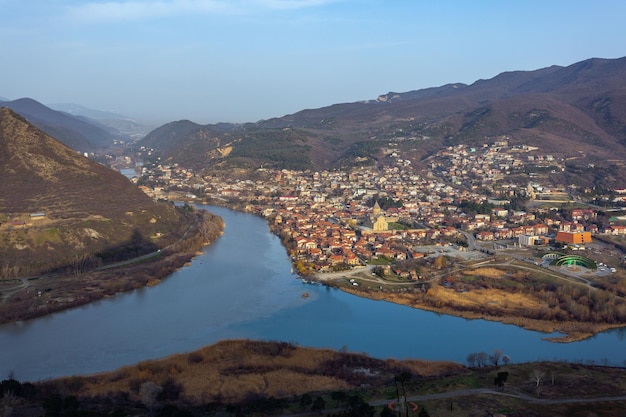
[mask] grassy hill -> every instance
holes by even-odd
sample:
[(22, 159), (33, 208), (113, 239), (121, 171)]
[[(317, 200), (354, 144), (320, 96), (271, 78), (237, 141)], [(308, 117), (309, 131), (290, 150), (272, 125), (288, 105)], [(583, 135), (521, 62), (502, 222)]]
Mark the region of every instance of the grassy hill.
[(70, 269), (77, 271), (109, 262), (147, 253), (178, 240), (189, 226), (190, 217), (169, 204), (155, 203), (122, 175), (88, 159), (44, 133), (7, 108), (1, 108), (0, 113), (0, 244), (0, 278), (20, 277)]
[[(223, 341), (196, 351), (144, 362), (114, 371), (85, 377), (71, 377), (33, 383), (7, 379), (0, 384), (0, 396), (11, 391), (9, 399), (0, 404), (0, 410), (7, 415), (75, 415), (108, 416), (112, 415), (157, 416), (268, 416), (276, 415), (375, 416), (407, 415), (464, 417), (495, 416), (523, 417), (556, 416), (586, 417), (591, 416), (616, 417), (625, 415), (625, 368), (612, 368), (588, 364), (543, 362), (518, 364), (504, 363), (500, 360), (469, 368), (457, 363), (414, 360), (375, 359), (363, 354), (297, 347), (289, 342)], [(396, 407), (400, 396), (406, 396), (409, 407), (401, 412)], [(481, 351), (485, 358), (494, 356)]]

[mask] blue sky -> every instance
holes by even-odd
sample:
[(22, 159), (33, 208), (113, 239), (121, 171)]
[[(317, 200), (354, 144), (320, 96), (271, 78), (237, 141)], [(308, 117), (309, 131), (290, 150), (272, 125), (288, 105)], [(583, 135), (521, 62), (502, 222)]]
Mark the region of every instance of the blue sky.
[(76, 103), (99, 110), (108, 110), (155, 122), (189, 119), (199, 123), (255, 121), (338, 103), (372, 99), (390, 91), (401, 92), (458, 82), (469, 83), (511, 70), (533, 70), (552, 65), (565, 66), (591, 57), (610, 58), (626, 57), (626, 1), (547, 0), (500, 1), (335, 0), (0, 0), (0, 97), (14, 99), (28, 96), (44, 103)]

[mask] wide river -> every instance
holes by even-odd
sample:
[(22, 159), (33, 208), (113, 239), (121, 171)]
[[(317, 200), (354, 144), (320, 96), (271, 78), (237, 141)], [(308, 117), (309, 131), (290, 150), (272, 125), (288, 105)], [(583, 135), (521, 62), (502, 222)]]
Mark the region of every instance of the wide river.
[[(616, 330), (603, 333), (584, 341), (566, 344), (551, 343), (543, 340), (544, 334), (484, 320), (469, 320), (422, 311), (381, 301), (367, 300), (319, 285), (305, 285), (292, 274), (289, 258), (279, 239), (270, 233), (267, 223), (262, 218), (218, 207), (207, 208), (224, 218), (226, 226), (223, 236), (211, 245), (188, 266), (176, 272), (158, 286), (145, 288), (39, 319), (0, 326), (0, 381), (13, 372), (20, 381), (102, 372), (149, 359), (164, 357), (174, 353), (191, 351), (224, 339), (243, 338), (290, 341), (305, 346), (364, 352), (378, 358), (415, 358), (464, 362), (468, 353), (499, 349), (515, 362), (557, 359), (626, 365), (626, 330)], [(309, 298), (301, 298), (304, 291), (309, 293)]]

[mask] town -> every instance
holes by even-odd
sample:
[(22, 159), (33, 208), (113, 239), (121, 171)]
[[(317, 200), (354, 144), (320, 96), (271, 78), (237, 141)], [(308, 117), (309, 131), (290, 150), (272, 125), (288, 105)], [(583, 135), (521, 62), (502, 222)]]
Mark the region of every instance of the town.
[[(542, 180), (546, 174), (565, 170), (564, 161), (543, 153), (540, 148), (527, 146), (509, 146), (508, 137), (500, 137), (475, 148), (464, 145), (450, 146), (430, 156), (425, 170), (416, 170), (391, 141), (385, 152), (384, 163), (371, 166), (316, 172), (259, 168), (246, 176), (214, 171), (201, 173), (180, 167), (157, 162), (138, 167), (139, 174), (132, 179), (154, 199), (206, 202), (233, 207), (268, 218), (272, 231), (282, 239), (299, 274), (307, 276), (317, 272), (343, 271), (367, 264), (393, 264), (409, 259), (417, 259), (434, 252), (445, 253), (453, 249), (458, 253), (467, 252), (469, 244), (486, 254), (493, 254), (495, 249), (549, 247), (574, 251), (581, 250), (596, 237), (626, 236), (626, 229), (620, 216), (610, 217), (603, 207), (583, 203), (581, 196), (593, 191), (570, 186), (555, 186)], [(621, 207), (626, 201), (626, 190), (619, 189), (601, 198), (612, 206)], [(420, 280), (417, 271), (396, 269), (395, 273), (412, 280)], [(143, 148), (135, 155), (139, 161), (152, 154), (152, 150)]]

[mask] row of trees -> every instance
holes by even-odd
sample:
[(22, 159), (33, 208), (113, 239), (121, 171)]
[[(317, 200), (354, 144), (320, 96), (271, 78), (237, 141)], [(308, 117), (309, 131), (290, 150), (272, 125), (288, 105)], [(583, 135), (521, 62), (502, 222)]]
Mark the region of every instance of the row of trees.
[(468, 354), (466, 358), (469, 366), (473, 367), (499, 366), (501, 360), (506, 366), (510, 361), (510, 357), (507, 355), (503, 355), (499, 349), (494, 349), (492, 355), (485, 352), (473, 352)]

